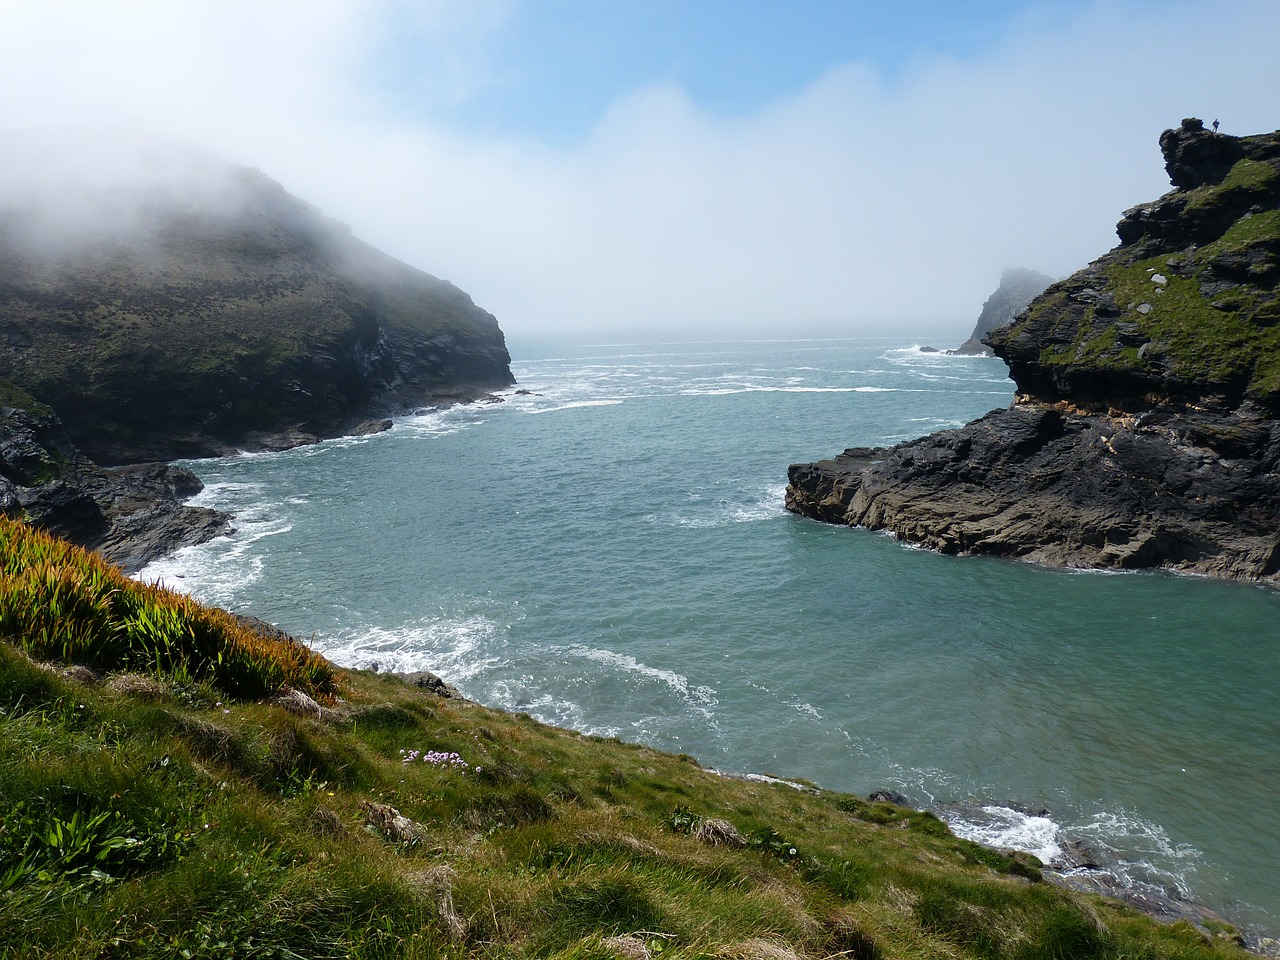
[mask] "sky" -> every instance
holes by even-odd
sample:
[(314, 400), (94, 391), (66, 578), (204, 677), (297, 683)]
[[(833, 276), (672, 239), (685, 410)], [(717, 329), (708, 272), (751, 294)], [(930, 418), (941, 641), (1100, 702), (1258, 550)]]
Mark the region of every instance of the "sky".
[(1223, 132), (1242, 135), (1280, 128), (1280, 5), (1273, 0), (915, 0), (303, 0), (0, 0), (0, 130), (121, 127), (179, 139), (262, 171), (385, 251), (459, 286), (496, 317), (511, 340), (847, 336), (902, 336), (951, 346), (965, 339), (1006, 266), (1065, 276), (1115, 246), (1114, 225), (1125, 209), (1169, 190), (1156, 138), (1187, 115), (1220, 120)]

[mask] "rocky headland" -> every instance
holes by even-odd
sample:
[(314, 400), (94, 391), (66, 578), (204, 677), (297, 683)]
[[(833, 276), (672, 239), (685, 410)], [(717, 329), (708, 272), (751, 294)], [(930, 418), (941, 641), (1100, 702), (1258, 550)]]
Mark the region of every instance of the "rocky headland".
[(888, 448), (848, 450), (830, 460), (791, 466), (786, 501), (790, 510), (816, 519), (892, 532), (902, 540), (948, 553), (988, 554), (1059, 566), (1124, 569), (1158, 567), (1280, 586), (1280, 297), (1280, 132), (1240, 138), (1209, 132), (1194, 118), (1159, 137), (1173, 192), (1123, 213), (1117, 247), (1069, 278), (1052, 285), (1007, 325), (992, 332), (985, 341), (1007, 364), (1017, 392), (1012, 405), (964, 426)]
[(495, 319), (461, 290), (371, 247), (257, 170), (239, 167), (184, 146), (99, 132), (81, 135), (10, 134), (0, 146), (0, 483), (0, 508), (93, 548), (129, 568), (225, 530), (228, 518), (181, 503), (201, 486), (194, 476), (156, 462), (252, 449), (282, 449), (331, 436), (386, 428), (386, 416), (422, 406), (474, 400), (513, 383), (504, 337)]
[(1003, 271), (999, 285), (984, 304), (972, 334), (962, 345), (949, 353), (963, 355), (991, 355), (990, 349), (983, 341), (994, 330), (1007, 324), (1053, 282), (1053, 278), (1037, 271), (1025, 268), (1010, 268)]

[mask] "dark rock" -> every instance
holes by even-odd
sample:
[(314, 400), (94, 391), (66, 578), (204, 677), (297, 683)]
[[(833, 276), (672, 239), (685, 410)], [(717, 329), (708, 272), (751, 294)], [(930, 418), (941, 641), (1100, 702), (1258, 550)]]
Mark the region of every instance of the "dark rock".
[(393, 421), (388, 418), (380, 418), (380, 419), (364, 421), (355, 425), (350, 431), (350, 436), (363, 436), (372, 435), (388, 431), (393, 428)]
[(319, 443), (321, 438), (315, 434), (296, 428), (273, 433), (248, 432), (243, 439), (243, 447), (248, 450), (257, 451), (279, 452)]
[[(986, 341), (1007, 364), (1018, 389), (1014, 404), (962, 427), (882, 450), (851, 449), (833, 459), (790, 467), (787, 509), (821, 520), (890, 531), (905, 541), (948, 553), (981, 553), (1056, 565), (1113, 568), (1163, 567), (1280, 586), (1280, 352), (1265, 331), (1280, 319), (1280, 297), (1275, 289), (1280, 248), (1280, 133), (1233, 139), (1188, 123), (1160, 139), (1179, 190), (1125, 213), (1119, 247), (1065, 280), (1051, 285), (1008, 325), (995, 330)], [(1273, 212), (1258, 220), (1257, 207)]]
[(1220, 183), (1231, 168), (1244, 155), (1238, 139), (1227, 135), (1206, 131), (1202, 121), (1196, 118), (1183, 119), (1180, 128), (1166, 130), (1160, 135), (1159, 144), (1165, 160), (1165, 168), (1173, 185), (1184, 190), (1211, 183)]
[(406, 683), (407, 683), (433, 695), (448, 699), (465, 699), (457, 689), (433, 673), (424, 671), (394, 674)]
[(202, 484), (190, 470), (165, 464), (142, 464), (113, 469), (101, 468), (80, 454), (66, 436), (57, 417), (46, 409), (22, 410), (11, 406), (0, 413), (0, 508), (7, 516), (21, 516), (34, 526), (101, 553), (108, 560), (131, 572), (181, 547), (202, 542), (230, 531), (228, 515), (180, 502), (202, 490)]

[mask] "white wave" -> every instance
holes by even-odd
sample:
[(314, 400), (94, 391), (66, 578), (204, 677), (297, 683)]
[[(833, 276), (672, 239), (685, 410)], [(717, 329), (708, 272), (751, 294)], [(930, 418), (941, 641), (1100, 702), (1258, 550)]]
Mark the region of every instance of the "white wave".
[[(764, 486), (753, 496), (740, 500), (721, 498), (713, 502), (711, 515), (691, 516), (682, 515), (669, 520), (656, 514), (647, 515), (646, 521), (656, 523), (672, 523), (677, 526), (696, 528), (709, 528), (732, 524), (767, 520), (786, 514), (784, 503), (786, 483), (775, 483)], [(703, 502), (703, 497), (691, 495), (690, 500), (694, 503)]]
[(1033, 854), (1046, 864), (1062, 856), (1063, 850), (1059, 842), (1060, 826), (1047, 816), (1030, 815), (1004, 806), (987, 805), (980, 808), (982, 816), (976, 816), (977, 811), (943, 811), (942, 817), (957, 836), (994, 848), (1018, 850)]
[(843, 387), (749, 385), (730, 387), (688, 387), (679, 391), (681, 396), (723, 396), (753, 393), (826, 394), (866, 393), (911, 392), (924, 392), (907, 388), (865, 386)]
[(765, 774), (751, 773), (738, 773), (712, 768), (706, 768), (707, 772), (724, 778), (765, 784), (786, 786), (800, 792), (812, 793), (816, 792), (813, 787), (794, 781)]
[(229, 607), (234, 606), (243, 589), (260, 578), (264, 570), (264, 559), (254, 554), (255, 546), (262, 539), (286, 533), (292, 529), (291, 521), (280, 514), (281, 504), (259, 502), (254, 499), (265, 489), (263, 484), (217, 481), (210, 483), (188, 503), (233, 512), (233, 533), (193, 546), (185, 547), (168, 556), (155, 560), (133, 575), (140, 582), (157, 582), (171, 589), (191, 595), (204, 602)]
[(714, 688), (703, 685), (691, 685), (687, 677), (673, 671), (647, 665), (631, 655), (598, 648), (576, 645), (568, 648), (567, 652), (621, 671), (663, 683), (679, 694), (681, 698), (710, 719), (711, 709), (719, 704)]
[(623, 399), (612, 398), (608, 399), (574, 401), (547, 408), (533, 409), (525, 411), (530, 414), (542, 414), (561, 411), (570, 409), (620, 405), (624, 403)]
[(393, 419), (394, 428), (401, 436), (438, 437), (448, 436), (469, 428), (484, 424), (494, 405), (459, 404), (441, 409), (425, 409)]
[(603, 725), (594, 725), (588, 722), (586, 713), (580, 704), (543, 692), (537, 692), (537, 688), (522, 683), (505, 680), (497, 680), (488, 686), (482, 699), (487, 705), (509, 712), (527, 714), (540, 722), (557, 727), (573, 729), (587, 736), (614, 737), (623, 732), (618, 727)]
[[(1203, 860), (1202, 852), (1190, 844), (1174, 843), (1159, 825), (1124, 812), (1105, 811), (1094, 814), (1090, 820), (1070, 827), (1070, 832), (1104, 852), (1102, 872), (1118, 880), (1123, 887), (1163, 895), (1171, 888), (1182, 898), (1194, 902), (1199, 898), (1193, 887), (1193, 877)], [(1095, 873), (1100, 871), (1085, 867), (1068, 872), (1075, 873)]]
[(354, 668), (396, 673), (426, 671), (437, 673), (453, 684), (462, 686), (501, 662), (501, 658), (487, 650), (498, 631), (498, 625), (494, 620), (478, 615), (457, 618), (443, 617), (428, 618), (396, 628), (365, 627), (332, 637), (317, 638), (316, 648), (338, 664)]

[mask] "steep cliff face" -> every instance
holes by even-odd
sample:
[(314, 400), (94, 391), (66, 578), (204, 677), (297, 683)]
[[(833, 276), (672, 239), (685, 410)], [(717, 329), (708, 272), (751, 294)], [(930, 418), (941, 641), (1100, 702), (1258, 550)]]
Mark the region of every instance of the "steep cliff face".
[[(495, 319), (455, 287), (371, 248), (257, 171), (233, 167), (170, 147), (142, 158), (143, 172), (125, 177), (98, 176), (63, 187), (47, 178), (33, 190), (0, 190), (0, 377), (6, 377), (58, 411), (73, 442), (93, 459), (113, 463), (213, 454), (244, 443), (254, 434), (296, 430), (332, 436), (363, 418), (444, 398), (465, 399), (513, 382), (504, 338)], [(115, 144), (98, 142), (100, 168), (120, 162)], [(28, 155), (27, 175), (35, 147), (26, 140), (10, 147)]]
[(1018, 391), (1014, 404), (961, 428), (882, 450), (851, 450), (832, 460), (791, 467), (787, 507), (818, 519), (888, 530), (909, 541), (950, 553), (987, 553), (1058, 565), (1128, 568), (1162, 566), (1233, 578), (1280, 584), (1280, 307), (1275, 286), (1280, 270), (1280, 133), (1238, 139), (1206, 131), (1197, 119), (1162, 134), (1160, 143), (1175, 191), (1126, 212), (1118, 227), (1121, 245), (1081, 271), (1049, 288), (1008, 326), (994, 331), (987, 343), (1007, 362)]
[(1007, 324), (1053, 282), (1053, 278), (1033, 270), (1022, 268), (1011, 268), (1003, 271), (1000, 283), (997, 288), (984, 304), (972, 335), (954, 353), (964, 355), (990, 355), (991, 351), (984, 341), (992, 331)]

